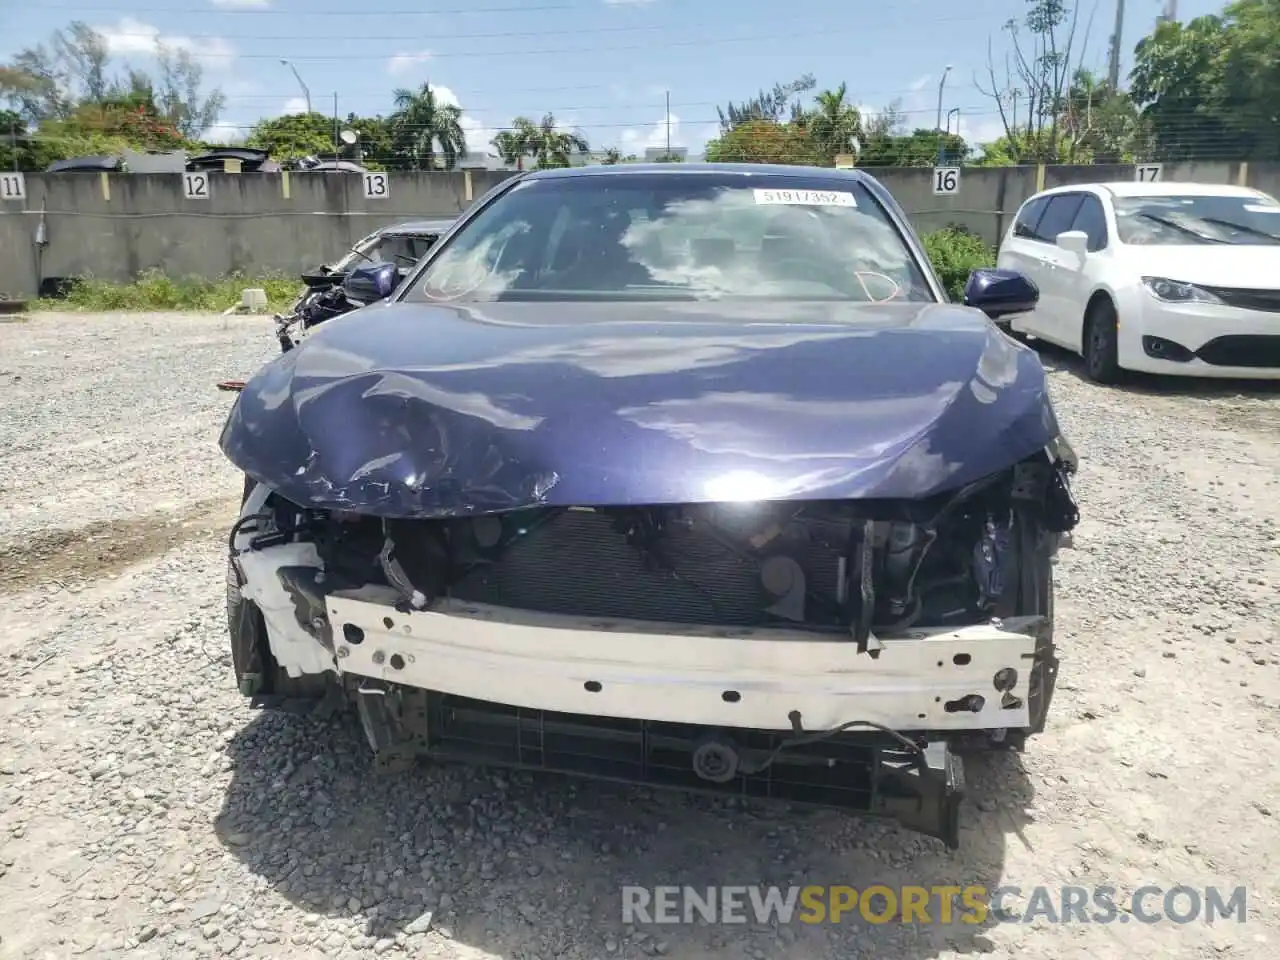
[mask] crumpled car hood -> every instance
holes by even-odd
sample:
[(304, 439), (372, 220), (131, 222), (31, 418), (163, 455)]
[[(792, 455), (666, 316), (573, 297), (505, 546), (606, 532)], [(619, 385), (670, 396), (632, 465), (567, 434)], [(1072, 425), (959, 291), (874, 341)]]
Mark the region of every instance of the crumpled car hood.
[(1007, 338), (976, 310), (947, 304), (747, 303), (626, 303), (378, 304), (329, 321), (296, 348), (265, 366), (242, 390), (221, 435), (221, 449), (236, 466), (298, 505), (399, 518), (447, 517), (543, 506), (655, 504), (767, 499), (922, 498), (959, 487), (1006, 467), (1054, 442), (1059, 431), (1037, 354)]

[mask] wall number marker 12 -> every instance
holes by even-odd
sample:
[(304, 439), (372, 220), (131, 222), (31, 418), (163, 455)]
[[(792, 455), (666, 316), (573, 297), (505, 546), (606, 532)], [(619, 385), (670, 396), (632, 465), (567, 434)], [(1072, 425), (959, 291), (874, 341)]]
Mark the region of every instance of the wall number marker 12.
[(24, 174), (19, 172), (5, 172), (0, 174), (0, 201), (22, 201), (26, 199), (25, 182)]
[(209, 174), (205, 172), (187, 172), (182, 174), (183, 182), (184, 198), (188, 200), (209, 200)]
[(958, 193), (960, 181), (960, 167), (934, 167), (932, 185), (934, 195), (952, 195)]
[(364, 195), (366, 199), (383, 199), (389, 197), (389, 179), (387, 173), (364, 173), (362, 177)]

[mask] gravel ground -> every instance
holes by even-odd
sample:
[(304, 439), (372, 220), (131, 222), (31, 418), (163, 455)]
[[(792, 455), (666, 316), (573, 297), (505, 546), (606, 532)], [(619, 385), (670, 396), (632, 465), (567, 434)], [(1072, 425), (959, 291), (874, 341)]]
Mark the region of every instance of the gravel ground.
[[(1273, 761), (1280, 697), (1280, 391), (1161, 383), (1119, 392), (1083, 383), (1059, 355), (1045, 354), (1062, 417), (1085, 462), (1077, 488), (1085, 516), (1059, 566), (1058, 609), (1064, 660), (1049, 730), (1023, 755), (972, 761), (960, 852), (868, 820), (467, 768), (434, 767), (386, 778), (373, 775), (356, 723), (253, 713), (235, 692), (225, 645), (223, 539), (240, 487), (214, 442), (232, 398), (213, 389), (217, 379), (246, 375), (273, 353), (267, 320), (159, 316), (53, 316), (0, 325), (0, 843), (0, 957), (351, 957), (371, 952), (433, 957), (594, 960), (650, 956), (746, 958), (1028, 956), (1047, 958), (1277, 956), (1279, 774)], [(1064, 885), (1249, 886), (1247, 923), (979, 924), (625, 928), (620, 921), (620, 885), (754, 883)]]

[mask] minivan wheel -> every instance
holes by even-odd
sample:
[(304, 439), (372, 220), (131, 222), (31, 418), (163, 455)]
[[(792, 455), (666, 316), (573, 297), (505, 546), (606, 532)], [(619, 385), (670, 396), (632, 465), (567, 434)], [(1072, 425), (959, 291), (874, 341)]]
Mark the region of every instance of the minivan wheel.
[(1090, 306), (1085, 318), (1083, 342), (1084, 367), (1089, 379), (1100, 384), (1115, 384), (1121, 379), (1122, 371), (1118, 362), (1118, 322), (1115, 307), (1110, 298), (1102, 297)]

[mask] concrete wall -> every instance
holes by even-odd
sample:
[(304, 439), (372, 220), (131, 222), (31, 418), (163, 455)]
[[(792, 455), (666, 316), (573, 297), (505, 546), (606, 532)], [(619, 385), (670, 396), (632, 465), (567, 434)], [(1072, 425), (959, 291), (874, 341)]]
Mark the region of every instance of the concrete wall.
[[(454, 216), (511, 173), (478, 171), (392, 175), (387, 199), (365, 200), (360, 176), (319, 173), (265, 174), (210, 174), (210, 198), (186, 201), (180, 174), (90, 174), (26, 175), (26, 203), (0, 201), (0, 293), (33, 295), (41, 278), (89, 275), (123, 281), (155, 267), (174, 277), (280, 270), (296, 273), (332, 259), (376, 227), (407, 218)], [(871, 171), (893, 193), (921, 232), (956, 223), (965, 225), (994, 244), (1023, 200), (1043, 185), (1134, 179), (1134, 167), (1124, 166), (964, 168), (956, 196), (934, 196), (931, 170), (924, 168), (879, 169)], [(1246, 183), (1280, 197), (1280, 163), (1165, 164), (1163, 180)], [(44, 209), (49, 243), (38, 258), (33, 240)]]

